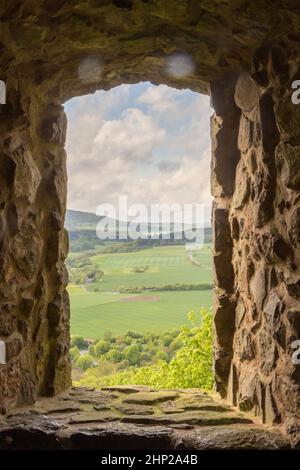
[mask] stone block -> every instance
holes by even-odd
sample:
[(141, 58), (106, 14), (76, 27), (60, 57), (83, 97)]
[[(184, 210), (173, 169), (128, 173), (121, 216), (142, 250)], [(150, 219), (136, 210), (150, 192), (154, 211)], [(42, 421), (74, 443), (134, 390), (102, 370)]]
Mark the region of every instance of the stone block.
[(237, 105), (243, 112), (250, 112), (257, 104), (259, 100), (260, 94), (259, 88), (255, 82), (249, 74), (246, 71), (241, 73), (237, 81), (235, 91), (234, 98)]
[(259, 267), (255, 272), (250, 282), (250, 288), (253, 299), (257, 307), (261, 309), (263, 306), (263, 304), (267, 294), (267, 278), (266, 271), (264, 267)]

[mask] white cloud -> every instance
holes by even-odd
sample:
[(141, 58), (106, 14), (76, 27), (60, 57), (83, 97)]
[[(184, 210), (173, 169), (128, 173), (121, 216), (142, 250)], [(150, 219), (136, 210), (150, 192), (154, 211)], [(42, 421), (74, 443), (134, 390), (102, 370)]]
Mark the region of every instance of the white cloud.
[(99, 149), (99, 153), (102, 161), (104, 157), (108, 158), (122, 158), (129, 162), (131, 160), (138, 161), (142, 159), (150, 158), (153, 150), (162, 140), (165, 135), (165, 130), (158, 127), (150, 116), (145, 115), (140, 109), (130, 108), (125, 111), (120, 120), (107, 121), (103, 124), (94, 141), (95, 148)]
[(139, 96), (138, 101), (144, 104), (148, 105), (152, 107), (153, 111), (161, 113), (164, 113), (172, 111), (177, 111), (177, 104), (175, 98), (177, 91), (166, 86), (162, 85), (155, 87), (149, 87)]
[[(67, 110), (69, 123), (67, 139), (68, 166), (69, 180), (68, 207), (77, 210), (95, 211), (98, 204), (108, 202), (116, 204), (119, 194), (128, 195), (130, 204), (139, 203), (201, 203), (209, 206), (211, 201), (209, 180), (210, 176), (209, 108), (207, 97), (195, 95), (195, 99), (184, 100), (183, 92), (162, 86), (156, 87), (150, 84), (134, 101), (129, 95), (129, 86), (117, 88), (106, 93), (100, 91), (99, 96), (76, 98), (76, 107)], [(112, 111), (113, 118), (106, 118), (107, 111)], [(124, 109), (119, 112), (120, 101)]]

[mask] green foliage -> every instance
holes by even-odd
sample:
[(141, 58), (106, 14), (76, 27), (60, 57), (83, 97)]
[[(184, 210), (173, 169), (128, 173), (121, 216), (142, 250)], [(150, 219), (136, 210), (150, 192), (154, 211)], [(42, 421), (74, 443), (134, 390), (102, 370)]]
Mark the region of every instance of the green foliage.
[(141, 347), (137, 344), (133, 344), (131, 345), (126, 347), (124, 350), (125, 359), (127, 359), (130, 365), (139, 365), (140, 363), (140, 359)]
[(137, 339), (142, 338), (142, 335), (134, 331), (130, 330), (126, 333), (125, 337), (126, 336), (134, 339)]
[(95, 362), (93, 358), (93, 357), (86, 353), (80, 356), (79, 357), (76, 362), (76, 366), (85, 371), (90, 368), (95, 366)]
[(105, 331), (103, 335), (103, 339), (105, 339), (105, 340), (110, 342), (114, 342), (115, 340), (113, 336), (113, 333), (110, 331)]
[(139, 286), (129, 287), (119, 286), (117, 289), (117, 291), (121, 293), (134, 294), (139, 294), (143, 293), (144, 288)]
[(122, 352), (117, 349), (111, 349), (106, 355), (107, 360), (114, 362), (112, 363), (117, 363), (121, 362), (124, 358), (124, 356)]
[[(119, 372), (101, 377), (95, 373), (95, 369), (89, 369), (78, 384), (96, 387), (100, 387), (106, 385), (129, 384), (147, 385), (159, 388), (189, 388), (198, 387), (207, 390), (211, 390), (213, 385), (212, 362), (212, 312), (201, 309), (199, 316), (193, 310), (188, 316), (191, 326), (183, 326), (179, 334), (171, 344), (177, 341), (181, 346), (177, 351), (172, 359), (168, 362), (163, 350), (160, 355), (158, 350), (155, 356), (160, 358), (156, 363), (149, 366), (137, 368), (133, 367), (123, 372), (119, 368)], [(133, 366), (137, 364), (145, 352), (141, 353), (141, 343), (125, 347), (124, 354), (129, 364)], [(152, 335), (148, 335), (148, 341), (147, 345), (151, 355), (151, 344), (154, 344), (159, 336)]]
[[(211, 249), (210, 245), (205, 245), (197, 256), (202, 266), (195, 266), (190, 263), (184, 246), (155, 247), (130, 253), (119, 253), (105, 254), (97, 248), (90, 252), (69, 255), (67, 262), (70, 278), (70, 284), (69, 288), (71, 309), (71, 327), (72, 333), (95, 339), (105, 330), (110, 329), (116, 334), (125, 334), (127, 324), (133, 329), (142, 333), (153, 331), (158, 327), (160, 331), (165, 331), (171, 328), (176, 328), (185, 323), (186, 317), (185, 312), (200, 306), (211, 307), (211, 284), (212, 280), (211, 261)], [(86, 274), (98, 268), (106, 274), (98, 281), (87, 282)], [(148, 266), (148, 270), (141, 274), (130, 271), (136, 266)], [(133, 295), (140, 296), (135, 299), (124, 300), (125, 295), (129, 297)], [(71, 284), (83, 285), (81, 291)]]
[(88, 343), (84, 340), (83, 336), (78, 335), (75, 335), (71, 336), (71, 348), (75, 347), (75, 346), (79, 349), (85, 349), (88, 347)]
[(174, 336), (173, 336), (169, 333), (165, 333), (162, 337), (162, 339), (164, 346), (169, 347), (172, 342), (174, 338)]
[(94, 249), (95, 243), (94, 241), (88, 239), (83, 237), (80, 237), (76, 240), (71, 240), (70, 247), (70, 251), (73, 252), (80, 252), (92, 249)]
[[(120, 286), (118, 287), (117, 291), (121, 293), (135, 294), (142, 293), (145, 291), (155, 292), (176, 291), (195, 291), (199, 290), (202, 291), (211, 290), (213, 286), (211, 283), (186, 283), (178, 282), (175, 284), (168, 284), (160, 286), (128, 286), (130, 287)], [(138, 273), (145, 272), (144, 268), (133, 268), (132, 272)]]
[(158, 351), (156, 354), (157, 359), (160, 360), (168, 362), (168, 354), (164, 351)]
[(108, 352), (109, 351), (111, 346), (109, 341), (105, 340), (100, 340), (95, 344), (93, 348), (95, 356), (98, 357)]
[(70, 349), (70, 354), (72, 361), (76, 362), (80, 355), (80, 351), (78, 347), (76, 346), (75, 346)]

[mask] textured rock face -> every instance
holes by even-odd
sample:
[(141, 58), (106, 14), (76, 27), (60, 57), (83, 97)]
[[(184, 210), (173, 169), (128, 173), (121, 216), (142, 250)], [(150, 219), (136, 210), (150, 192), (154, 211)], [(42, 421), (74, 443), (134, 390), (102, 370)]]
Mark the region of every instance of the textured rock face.
[[(68, 297), (65, 289), (67, 280), (64, 262), (67, 252), (67, 235), (63, 229), (66, 187), (65, 156), (63, 141), (47, 143), (44, 134), (47, 130), (48, 141), (52, 130), (52, 122), (35, 132), (24, 121), (17, 130), (1, 133), (0, 186), (1, 211), (0, 294), (0, 336), (5, 344), (6, 365), (0, 365), (0, 381), (1, 411), (24, 402), (33, 403), (38, 395), (50, 395), (59, 391), (70, 385), (70, 364), (68, 355), (69, 339), (69, 314)], [(60, 118), (57, 132), (65, 133), (65, 115), (61, 106), (56, 106), (56, 116)], [(7, 126), (14, 127), (14, 119), (7, 115), (10, 109), (1, 108), (2, 128)], [(30, 121), (35, 119), (28, 108), (26, 119)], [(40, 106), (36, 103), (33, 109), (38, 110)], [(25, 113), (20, 118), (25, 119)]]
[[(300, 378), (299, 365), (294, 365), (292, 359), (292, 342), (300, 336), (299, 323), (300, 314), (299, 291), (299, 202), (298, 180), (300, 169), (300, 155), (297, 148), (299, 128), (297, 119), (300, 109), (291, 103), (292, 83), (295, 72), (294, 66), (284, 67), (288, 59), (281, 50), (281, 63), (283, 70), (278, 73), (276, 69), (277, 50), (267, 48), (258, 52), (266, 59), (260, 66), (260, 72), (264, 74), (263, 85), (251, 72), (243, 72), (238, 76), (231, 92), (231, 102), (226, 95), (227, 108), (213, 116), (213, 190), (215, 194), (214, 212), (214, 260), (216, 284), (216, 329), (215, 366), (217, 387), (221, 394), (243, 410), (252, 410), (268, 424), (272, 425), (283, 420), (291, 434), (295, 446), (299, 442)], [(224, 136), (220, 134), (224, 127), (228, 127), (227, 136), (234, 155), (235, 175), (229, 187), (227, 178), (228, 150), (223, 147)], [(212, 98), (216, 108), (224, 107), (225, 97), (214, 91), (212, 86)]]
[[(244, 410), (253, 410), (269, 424), (283, 420), (295, 446), (299, 442), (300, 368), (292, 364), (292, 341), (300, 337), (299, 322), (300, 274), (299, 270), (300, 188), (299, 144), (300, 107), (291, 103), (291, 81), (299, 77), (299, 12), (293, 1), (283, 0), (271, 3), (237, 0), (228, 1), (126, 0), (81, 1), (77, 0), (28, 0), (11, 2), (0, 1), (0, 78), (7, 84), (7, 104), (0, 107), (0, 340), (5, 343), (6, 364), (0, 364), (0, 412), (23, 403), (33, 403), (39, 395), (52, 395), (70, 386), (69, 337), (69, 308), (66, 290), (67, 276), (64, 262), (68, 249), (67, 236), (63, 228), (66, 199), (65, 141), (66, 121), (62, 105), (67, 98), (101, 89), (108, 89), (119, 84), (147, 80), (211, 94), (215, 113), (212, 119), (212, 192), (215, 199), (213, 211), (215, 283), (215, 370), (217, 390)], [(178, 77), (169, 74), (168, 63), (177, 52), (186, 54), (192, 61), (193, 69), (187, 76)]]

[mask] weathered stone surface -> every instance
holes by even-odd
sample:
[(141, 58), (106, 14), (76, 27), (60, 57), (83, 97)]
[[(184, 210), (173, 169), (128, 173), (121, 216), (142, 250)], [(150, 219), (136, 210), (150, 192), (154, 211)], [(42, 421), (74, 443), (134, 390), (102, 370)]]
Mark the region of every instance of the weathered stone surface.
[[(238, 138), (238, 146), (239, 150), (243, 153), (246, 153), (250, 148), (253, 143), (253, 123), (242, 114), (240, 122)], [(236, 178), (236, 183), (238, 183), (240, 179)]]
[(239, 388), (237, 397), (237, 401), (239, 408), (243, 411), (249, 411), (261, 406), (260, 399), (260, 391), (259, 380), (258, 375), (255, 370), (248, 369), (248, 374), (245, 369), (243, 369), (239, 379)]
[(239, 355), (238, 356), (241, 361), (250, 360), (254, 358), (255, 356), (255, 346), (251, 333), (245, 329), (240, 329), (235, 336), (235, 343), (234, 347), (235, 353)]
[[(7, 105), (0, 107), (0, 296), (6, 311), (1, 312), (1, 328), (10, 350), (8, 363), (0, 368), (0, 410), (5, 412), (19, 404), (33, 402), (39, 394), (53, 395), (70, 385), (69, 334), (69, 308), (66, 290), (67, 276), (63, 263), (69, 247), (63, 227), (67, 184), (65, 143), (66, 121), (62, 103), (69, 98), (126, 83), (145, 81), (211, 93), (215, 114), (212, 119), (212, 189), (215, 200), (213, 211), (218, 225), (214, 245), (215, 284), (218, 301), (215, 310), (215, 369), (217, 389), (226, 397), (229, 374), (234, 360), (238, 403), (262, 416), (264, 387), (268, 384), (269, 403), (275, 403), (294, 444), (300, 441), (299, 425), (287, 413), (295, 415), (299, 407), (299, 376), (292, 365), (288, 344), (296, 332), (297, 319), (287, 312), (300, 311), (299, 276), (299, 151), (300, 107), (292, 103), (292, 82), (299, 77), (299, 14), (297, 6), (286, 0), (277, 8), (266, 8), (265, 2), (247, 3), (241, 9), (241, 2), (206, 2), (107, 1), (103, 2), (85, 1), (83, 15), (77, 1), (2, 2), (0, 6), (1, 25), (0, 36), (0, 77), (7, 84)], [(185, 53), (194, 63), (194, 72), (180, 78), (171, 76), (166, 66), (169, 58), (175, 52)], [(242, 331), (251, 332), (257, 346), (252, 359), (241, 360), (250, 353), (246, 334), (239, 352), (233, 351), (234, 340), (243, 336)], [(117, 447), (114, 432), (103, 431), (101, 438), (94, 436), (93, 447), (103, 438), (106, 446), (112, 440)], [(90, 435), (78, 432), (68, 441), (75, 449), (83, 438), (87, 446)], [(153, 442), (153, 433), (142, 436), (140, 430), (134, 432), (141, 443)], [(170, 432), (161, 434), (160, 446), (171, 447)], [(30, 447), (32, 435), (28, 429), (22, 428), (24, 440)], [(123, 436), (130, 448), (134, 441), (126, 427)], [(33, 435), (39, 440), (49, 431), (37, 428)], [(243, 311), (235, 311), (236, 301), (243, 297)], [(281, 306), (271, 293), (275, 290), (283, 301)], [(212, 40), (212, 31), (218, 31), (218, 40)], [(48, 442), (57, 447), (57, 440), (51, 437)]]
[(10, 336), (17, 328), (17, 318), (11, 315), (9, 315), (5, 313), (6, 314), (0, 314), (0, 336)]
[(259, 100), (260, 94), (259, 89), (257, 85), (250, 75), (246, 72), (241, 73), (237, 81), (235, 91), (235, 96), (234, 94), (236, 104), (240, 107), (243, 112), (250, 112), (257, 104)]
[(242, 160), (238, 165), (236, 173), (236, 182), (235, 189), (232, 202), (234, 209), (239, 209), (243, 208), (248, 199), (250, 195), (250, 180), (248, 176), (246, 166)]
[(200, 430), (191, 437), (187, 435), (181, 447), (182, 451), (190, 445), (196, 450), (227, 450), (231, 449), (242, 450), (276, 450), (280, 449), (284, 450), (289, 448), (287, 442), (278, 431), (260, 430), (255, 427), (240, 425), (236, 427), (215, 427), (203, 429)]
[(289, 188), (296, 190), (300, 190), (300, 175), (299, 177), (300, 169), (299, 165), (300, 151), (300, 147), (291, 145), (288, 143), (281, 143), (277, 150), (279, 159), (280, 157), (283, 161), (283, 167), (281, 175), (283, 183)]
[(288, 319), (290, 323), (299, 335), (300, 335), (300, 310), (294, 310), (292, 309), (288, 311), (287, 316)]
[(14, 187), (15, 197), (26, 197), (31, 205), (34, 202), (41, 179), (41, 175), (33, 158), (30, 152), (25, 150), (23, 146), (17, 151), (17, 155), (15, 151), (13, 154), (16, 165)]
[(278, 411), (274, 402), (274, 400), (272, 396), (270, 385), (266, 385), (265, 398), (264, 417), (264, 421), (267, 425), (271, 426), (275, 424), (276, 422), (280, 421), (280, 418), (278, 414)]
[(114, 408), (119, 411), (126, 415), (152, 415), (154, 412), (153, 407), (144, 405), (134, 404), (127, 404), (121, 403), (123, 404), (116, 404), (115, 403)]
[(117, 386), (111, 386), (103, 387), (102, 390), (112, 392), (121, 392), (127, 394), (135, 393), (143, 391), (147, 392), (151, 392), (153, 390), (149, 387), (143, 386), (134, 386), (124, 385), (121, 385)]
[(177, 397), (178, 397), (178, 393), (170, 391), (170, 392), (161, 391), (159, 392), (139, 392), (134, 394), (129, 397), (124, 398), (123, 402), (125, 403), (138, 404), (143, 404), (143, 405), (159, 403), (164, 401), (173, 400)]
[(273, 201), (274, 197), (274, 181), (272, 176), (268, 170), (264, 167), (260, 167), (256, 172), (253, 186), (254, 218), (255, 227), (259, 228), (263, 227), (273, 217), (274, 213)]
[(264, 328), (259, 332), (258, 337), (258, 345), (260, 361), (260, 366), (262, 371), (267, 375), (271, 374), (278, 358), (278, 351), (273, 337), (268, 329)]
[(232, 361), (228, 380), (227, 393), (227, 400), (231, 405), (236, 406), (237, 404), (238, 381), (238, 380), (236, 367)]
[(43, 139), (47, 142), (55, 144), (64, 145), (66, 137), (66, 131), (67, 121), (66, 116), (61, 107), (53, 105), (49, 105), (45, 111), (45, 116), (42, 118), (40, 128), (40, 134)]
[(289, 222), (289, 236), (291, 243), (294, 247), (298, 246), (300, 242), (300, 207), (296, 207), (292, 210)]
[(265, 300), (267, 292), (266, 290), (267, 288), (267, 281), (266, 272), (264, 267), (259, 267), (261, 268), (258, 268), (250, 282), (250, 287), (253, 298), (254, 301), (258, 308), (262, 308), (264, 300)]
[(277, 293), (274, 291), (272, 292), (271, 292), (264, 308), (264, 311), (267, 317), (268, 321), (272, 324), (274, 324), (274, 322), (277, 318), (279, 314), (282, 307), (282, 302), (279, 297)]
[(277, 126), (276, 121), (274, 110), (274, 102), (272, 92), (272, 90), (269, 90), (261, 96), (259, 105), (260, 105), (261, 136), (261, 143), (262, 149), (264, 153), (264, 160), (268, 162), (269, 166), (273, 166), (272, 161), (268, 160), (274, 157), (274, 153), (277, 145), (279, 142), (279, 134)]
[(297, 299), (300, 299), (300, 277), (292, 277), (287, 281), (286, 285), (289, 295)]
[[(155, 450), (214, 449), (218, 448), (237, 449), (242, 448), (273, 449), (288, 448), (288, 440), (277, 430), (270, 430), (262, 425), (254, 425), (252, 419), (243, 413), (235, 412), (225, 403), (208, 394), (202, 393), (198, 390), (179, 390), (175, 398), (168, 402), (158, 402), (152, 407), (125, 403), (126, 398), (135, 397), (145, 391), (135, 388), (125, 394), (122, 389), (111, 393), (107, 391), (95, 391), (78, 388), (51, 399), (43, 399), (30, 408), (15, 411), (13, 415), (0, 419), (0, 449), (61, 449), (72, 450), (81, 449), (140, 450)], [(100, 402), (104, 397), (108, 398), (108, 410), (97, 412), (90, 400)], [(167, 403), (178, 412), (168, 413)], [(150, 393), (171, 393), (172, 391), (158, 392), (154, 391)], [(130, 413), (139, 410), (142, 414)], [(149, 408), (153, 413), (149, 416)]]
[(162, 415), (144, 416), (128, 416), (121, 418), (121, 422), (140, 424), (164, 424), (168, 425), (173, 424), (188, 424), (202, 426), (206, 426), (227, 424), (228, 425), (244, 423), (252, 423), (251, 419), (244, 417), (228, 413), (228, 414), (221, 412), (221, 414), (215, 413), (211, 411), (197, 411), (189, 412), (183, 411), (182, 413), (178, 413)]

